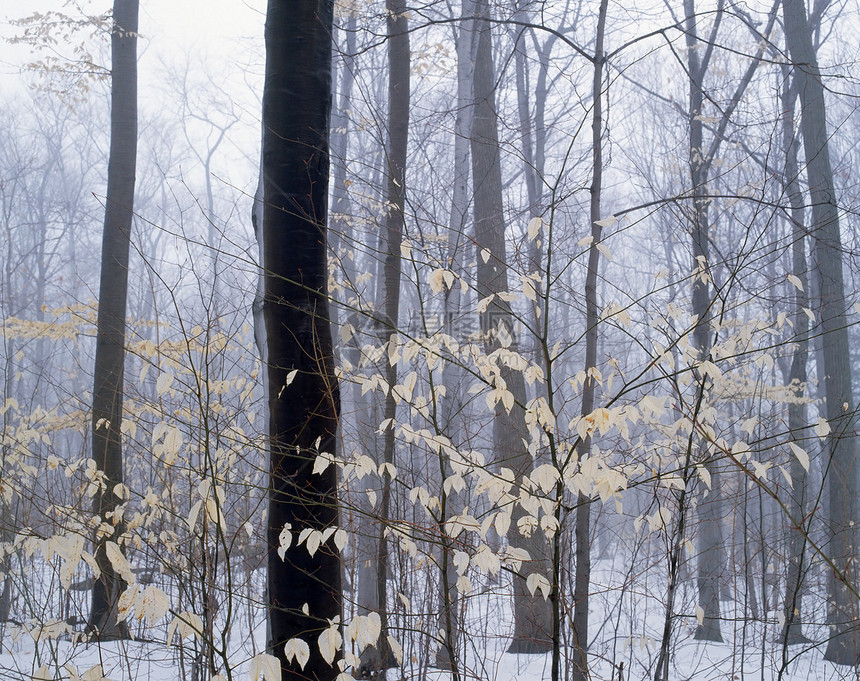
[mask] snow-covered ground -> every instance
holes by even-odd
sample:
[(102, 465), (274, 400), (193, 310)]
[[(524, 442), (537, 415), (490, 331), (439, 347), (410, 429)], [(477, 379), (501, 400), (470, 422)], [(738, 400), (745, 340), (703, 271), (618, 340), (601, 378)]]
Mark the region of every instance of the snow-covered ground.
[[(671, 650), (670, 679), (703, 681), (732, 680), (828, 680), (860, 678), (856, 668), (835, 666), (823, 660), (823, 645), (794, 645), (784, 650), (777, 640), (779, 629), (776, 612), (765, 623), (741, 617), (733, 602), (724, 602), (723, 643), (694, 641), (695, 615), (684, 616), (684, 609), (692, 609), (693, 588), (680, 591)], [(100, 681), (104, 678), (118, 681), (191, 679), (191, 639), (184, 639), (182, 650), (177, 637), (170, 648), (164, 643), (169, 616), (155, 627), (141, 630), (152, 639), (97, 643), (73, 642), (74, 634), (51, 637), (8, 624), (2, 630), (2, 653), (0, 657), (0, 680), (59, 679)], [(653, 679), (664, 613), (658, 600), (644, 589), (645, 581), (630, 581), (624, 589), (619, 586), (619, 560), (595, 560), (592, 598), (590, 666), (594, 681)], [(535, 681), (551, 678), (551, 655), (512, 655), (505, 652), (511, 627), (510, 583), (503, 580), (485, 584), (481, 594), (471, 598), (463, 678), (487, 681)], [(264, 649), (265, 631), (261, 609), (240, 608), (229, 630), (231, 676), (235, 679), (249, 679), (249, 660)], [(425, 666), (434, 657), (421, 628), (434, 618), (432, 614), (415, 615), (413, 633), (393, 632), (404, 645), (404, 667), (387, 673), (389, 679), (422, 679), (428, 681), (447, 681), (452, 675)], [(807, 626), (806, 633), (822, 642), (826, 636), (826, 627)], [(395, 623), (409, 616), (401, 614)]]

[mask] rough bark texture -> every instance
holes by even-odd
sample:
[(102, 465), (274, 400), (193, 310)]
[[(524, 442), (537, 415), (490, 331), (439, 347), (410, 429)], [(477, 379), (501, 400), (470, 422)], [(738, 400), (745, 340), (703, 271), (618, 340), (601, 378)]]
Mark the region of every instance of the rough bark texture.
[(832, 628), (824, 659), (839, 664), (854, 665), (860, 661), (860, 642), (854, 561), (856, 542), (854, 524), (857, 514), (856, 428), (852, 390), (839, 217), (829, 153), (824, 90), (803, 0), (784, 0), (783, 5), (786, 41), (793, 64), (801, 112), (801, 124), (811, 202), (811, 218), (810, 231), (813, 236), (813, 264), (819, 284), (819, 308), (820, 326), (814, 330), (822, 336), (827, 418), (830, 428), (823, 466), (829, 492), (827, 521), (829, 536), (825, 551), (832, 563), (830, 571), (828, 621)]
[[(269, 651), (280, 658), (284, 679), (335, 679), (340, 671), (322, 657), (316, 640), (333, 619), (341, 615), (341, 559), (330, 540), (312, 556), (294, 540), (282, 559), (277, 553), (280, 532), (287, 525), (295, 535), (307, 527), (319, 530), (337, 525), (336, 469), (330, 465), (323, 474), (311, 474), (317, 452), (333, 452), (338, 413), (338, 391), (332, 368), (332, 346), (326, 292), (326, 219), (329, 163), (328, 130), (331, 101), (331, 53), (332, 3), (326, 0), (269, 0), (265, 31), (267, 53), (263, 105), (263, 215), (265, 290), (263, 305), (268, 356), (270, 467), (269, 509), (267, 526), (268, 554)], [(304, 669), (286, 660), (283, 644), (293, 637), (301, 637), (310, 645), (310, 659)], [(287, 386), (287, 375), (296, 370), (292, 383)]]
[(114, 26), (111, 37), (111, 134), (102, 250), (92, 415), (92, 453), (98, 469), (104, 472), (106, 486), (94, 498), (94, 511), (112, 532), (98, 531), (95, 541), (95, 554), (101, 573), (100, 579), (94, 581), (88, 630), (101, 639), (127, 636), (128, 632), (126, 625), (117, 623), (117, 602), (126, 585), (113, 568), (105, 553), (105, 541), (116, 541), (122, 530), (122, 524), (111, 515), (122, 502), (114, 493), (115, 486), (123, 482), (123, 464), (121, 438), (129, 252), (133, 212), (137, 143), (137, 60), (138, 0), (115, 0), (113, 8)]
[[(475, 4), (477, 43), (474, 76), (474, 107), (471, 144), (474, 202), (475, 241), (478, 253), (476, 290), (479, 300), (508, 290), (504, 216), (503, 211), (500, 151), (498, 139), (498, 119), (495, 101), (495, 80), (488, 6), (486, 0), (480, 0)], [(532, 469), (532, 460), (522, 440), (527, 439), (524, 406), (527, 400), (523, 374), (502, 366), (501, 377), (506, 387), (513, 395), (515, 403), (509, 413), (499, 401), (496, 407), (493, 429), (495, 465), (512, 469), (519, 478)], [(508, 651), (512, 653), (545, 653), (552, 648), (552, 617), (550, 603), (540, 595), (532, 596), (526, 588), (525, 579), (514, 577), (514, 636)], [(511, 342), (510, 347), (513, 351), (517, 348), (512, 312), (509, 304), (495, 295), (482, 316), (481, 329), (488, 334), (487, 352), (499, 347), (499, 335), (507, 335)], [(521, 569), (525, 575), (538, 571), (549, 579), (550, 567), (546, 538), (539, 530), (527, 538), (517, 531), (517, 520), (523, 515), (520, 510), (514, 513), (509, 539), (511, 545), (527, 550), (533, 559)]]

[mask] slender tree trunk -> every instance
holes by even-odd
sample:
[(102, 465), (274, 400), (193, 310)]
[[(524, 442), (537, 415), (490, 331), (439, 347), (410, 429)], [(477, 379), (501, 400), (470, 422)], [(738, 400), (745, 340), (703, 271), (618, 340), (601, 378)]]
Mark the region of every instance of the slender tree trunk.
[(123, 483), (123, 463), (121, 439), (124, 388), (125, 338), (130, 240), (133, 215), (137, 143), (137, 58), (136, 45), (139, 4), (137, 0), (115, 0), (113, 8), (113, 27), (111, 37), (111, 137), (102, 252), (93, 397), (92, 434), (93, 459), (105, 476), (105, 487), (100, 489), (94, 500), (94, 510), (104, 527), (112, 527), (111, 531), (96, 530), (95, 555), (102, 575), (94, 581), (88, 630), (101, 639), (128, 636), (126, 624), (117, 624), (117, 603), (126, 585), (114, 570), (105, 550), (106, 541), (117, 541), (123, 530), (122, 523), (112, 515), (122, 501), (115, 493), (116, 486)]
[[(788, 422), (790, 437), (804, 447), (808, 428), (805, 402), (809, 345), (809, 319), (803, 309), (809, 306), (804, 209), (798, 178), (797, 156), (799, 141), (795, 134), (795, 109), (796, 91), (785, 68), (785, 83), (782, 95), (783, 123), (783, 148), (785, 155), (785, 189), (790, 205), (792, 256), (792, 270), (802, 285), (795, 291), (794, 330), (794, 350), (787, 380), (796, 400), (788, 405)], [(809, 643), (802, 631), (803, 562), (806, 546), (805, 534), (810, 528), (805, 521), (807, 472), (796, 457), (792, 456), (790, 470), (793, 488), (789, 492), (788, 508), (790, 513), (786, 530), (787, 562), (786, 590), (784, 606), (785, 625), (781, 638), (788, 644)]]
[[(488, 0), (478, 0), (475, 6), (477, 42), (474, 76), (474, 109), (471, 142), (474, 206), (475, 241), (478, 252), (476, 289), (479, 300), (494, 295), (482, 317), (481, 329), (487, 336), (486, 348), (489, 353), (499, 347), (503, 336), (507, 336), (512, 350), (517, 348), (512, 310), (509, 304), (496, 294), (508, 291), (504, 217), (502, 201), (501, 163), (498, 136), (498, 119), (495, 101), (495, 82)], [(511, 468), (519, 479), (532, 468), (531, 457), (523, 443), (528, 436), (525, 420), (526, 389), (523, 374), (502, 366), (501, 377), (514, 399), (514, 405), (508, 412), (499, 400), (496, 406), (493, 429), (495, 465)], [(545, 653), (552, 648), (552, 616), (550, 603), (539, 594), (532, 596), (526, 588), (525, 579), (514, 577), (514, 636), (508, 651), (512, 653)], [(539, 530), (526, 537), (515, 529), (522, 514), (520, 510), (514, 513), (509, 538), (511, 545), (527, 550), (532, 560), (523, 566), (523, 574), (538, 573), (550, 578), (547, 540)]]
[[(351, 11), (344, 29), (345, 47), (340, 75), (340, 99), (332, 119), (332, 160), (333, 168), (332, 207), (329, 231), (329, 241), (336, 260), (342, 270), (346, 288), (345, 299), (350, 299), (357, 275), (356, 256), (347, 252), (355, 242), (347, 217), (351, 205), (347, 183), (347, 155), (350, 132), (350, 110), (354, 84), (357, 14)], [(357, 517), (354, 529), (356, 540), (354, 559), (354, 595), (357, 614), (365, 616), (372, 612), (380, 614), (385, 603), (380, 603), (378, 556), (382, 536), (374, 507), (370, 502), (369, 494), (380, 494), (377, 476), (367, 475), (350, 488)], [(362, 394), (359, 384), (355, 383), (348, 390), (348, 413), (355, 414), (355, 441), (361, 454), (365, 454), (378, 463), (382, 460), (381, 439), (376, 432), (382, 419), (382, 406), (375, 393)], [(375, 345), (384, 343), (390, 330), (386, 327), (380, 335), (380, 324), (365, 313), (359, 299), (356, 311), (347, 316), (345, 321), (353, 330), (347, 345), (353, 366), (357, 369), (362, 361), (361, 349), (366, 342)], [(361, 657), (361, 676), (375, 675), (382, 666), (379, 647), (365, 648)], [(382, 367), (377, 365), (372, 371), (382, 373)], [(348, 304), (343, 316), (351, 310)]]
[[(392, 343), (398, 327), (400, 304), (400, 287), (402, 266), (401, 245), (403, 241), (410, 91), (410, 51), (407, 14), (404, 0), (387, 0), (388, 58), (389, 71), (388, 94), (388, 146), (386, 152), (388, 171), (387, 194), (388, 212), (386, 216), (386, 247), (383, 268), (384, 296), (383, 306), (386, 334)], [(391, 480), (387, 468), (383, 474), (383, 483), (379, 513), (379, 532), (376, 562), (374, 567), (376, 571), (377, 599), (382, 626), (378, 646), (367, 648), (362, 657), (362, 671), (364, 675), (378, 676), (384, 669), (395, 667), (397, 663), (388, 643), (387, 587), (389, 564), (389, 548), (383, 529), (389, 517), (391, 496)], [(385, 463), (395, 464), (395, 427), (388, 427), (383, 434), (383, 458)], [(393, 390), (389, 390), (385, 400), (384, 419), (393, 423), (396, 416), (396, 403)], [(393, 387), (397, 382), (397, 365), (385, 361), (385, 375), (388, 385)]]
[[(518, 113), (522, 150), (523, 169), (529, 206), (529, 219), (542, 217), (544, 213), (545, 177), (545, 151), (546, 141), (545, 112), (548, 95), (549, 56), (556, 38), (551, 35), (538, 51), (538, 73), (534, 88), (530, 87), (528, 63), (525, 47), (525, 32), (518, 28), (517, 42), (514, 53)], [(528, 240), (526, 247), (526, 274), (541, 274), (541, 280), (534, 280), (536, 298), (540, 301), (543, 296), (544, 244), (540, 237)], [(529, 321), (532, 327), (532, 359), (547, 372), (541, 345), (544, 334), (540, 307), (537, 303), (532, 305)], [(517, 16), (520, 21), (527, 21), (528, 15), (525, 7), (521, 4), (517, 9)], [(548, 398), (546, 383), (539, 383), (536, 388), (538, 395)], [(534, 105), (534, 117), (530, 114)]]
[[(701, 47), (698, 40), (696, 25), (697, 19), (694, 0), (684, 0), (689, 78), (689, 122), (690, 128), (689, 161), (693, 191), (692, 237), (693, 267), (700, 271), (699, 276), (695, 276), (692, 287), (692, 309), (698, 320), (693, 333), (693, 341), (702, 360), (709, 359), (712, 344), (710, 324), (711, 305), (708, 276), (710, 250), (709, 241), (709, 201), (707, 193), (708, 165), (706, 161), (703, 135), (704, 75), (708, 66), (704, 59), (700, 59), (698, 51)], [(705, 460), (704, 465), (711, 477), (711, 489), (704, 492), (699, 502), (698, 561), (697, 571), (698, 603), (704, 612), (704, 619), (695, 632), (695, 638), (701, 640), (722, 641), (720, 629), (720, 572), (724, 565), (724, 552), (721, 533), (722, 505), (717, 462)]]
[[(295, 540), (282, 557), (278, 553), (282, 529), (287, 528), (295, 536), (304, 529), (322, 530), (338, 525), (336, 468), (330, 465), (320, 474), (311, 473), (318, 452), (334, 452), (339, 401), (337, 384), (333, 373), (332, 348), (327, 298), (326, 225), (329, 162), (328, 129), (331, 104), (331, 58), (332, 4), (324, 0), (299, 3), (269, 0), (266, 21), (266, 65), (263, 104), (263, 234), (265, 281), (263, 312), (266, 327), (270, 454), (270, 484), (267, 528), (268, 558), (269, 651), (280, 659), (284, 678), (325, 680), (337, 678), (340, 670), (322, 657), (317, 638), (342, 612), (340, 555), (329, 540), (313, 555)], [(306, 640), (311, 656), (304, 669), (286, 659), (284, 644), (295, 636)]]
[[(462, 18), (456, 30), (457, 68), (457, 105), (454, 135), (454, 181), (449, 219), (446, 267), (462, 278), (466, 277), (466, 250), (469, 207), (468, 183), (469, 179), (469, 140), (472, 122), (472, 89), (475, 43), (472, 15), (473, 11), (471, 0), (464, 0), (461, 9)], [(441, 525), (439, 531), (441, 550), (440, 600), (441, 606), (437, 628), (446, 632), (444, 645), (438, 650), (434, 663), (437, 668), (451, 670), (453, 681), (459, 681), (463, 650), (460, 611), (463, 604), (456, 586), (458, 575), (452, 560), (452, 541)], [(439, 432), (446, 434), (454, 445), (460, 448), (465, 433), (463, 412), (467, 403), (464, 370), (454, 361), (446, 367), (444, 372), (446, 394), (439, 415)], [(458, 338), (465, 306), (460, 285), (456, 282), (444, 291), (444, 305), (445, 333)], [(443, 492), (443, 518), (461, 513), (465, 503), (461, 495), (452, 488), (448, 493)], [(446, 454), (440, 449), (440, 471), (443, 479), (452, 473)]]
[[(695, 0), (684, 0), (685, 30), (689, 84), (689, 106), (688, 117), (690, 129), (689, 162), (692, 184), (691, 234), (694, 275), (691, 306), (697, 322), (693, 332), (693, 343), (703, 361), (709, 359), (713, 342), (710, 321), (713, 315), (710, 288), (710, 225), (708, 189), (709, 171), (725, 137), (725, 132), (735, 111), (761, 62), (766, 42), (762, 41), (737, 85), (730, 101), (721, 111), (712, 140), (706, 149), (704, 141), (705, 76), (708, 70), (722, 19), (724, 0), (718, 0), (714, 21), (707, 39), (699, 40)], [(699, 500), (699, 523), (697, 569), (698, 603), (703, 612), (703, 621), (694, 634), (698, 640), (722, 641), (720, 626), (720, 608), (721, 572), (725, 563), (725, 550), (721, 529), (724, 502), (722, 498), (718, 460), (704, 457), (703, 464), (711, 479), (711, 490), (703, 490)], [(780, 0), (775, 0), (762, 34), (769, 37), (775, 23)]]
[[(357, 16), (356, 12), (350, 12), (343, 30), (345, 37), (345, 46), (342, 65), (339, 71), (340, 91), (340, 99), (332, 116), (332, 130), (331, 153), (333, 170), (332, 175), (332, 201), (328, 240), (334, 259), (342, 271), (347, 291), (351, 285), (355, 283), (355, 253), (350, 257), (346, 251), (355, 240), (346, 232), (349, 230), (347, 216), (350, 210), (350, 197), (347, 185), (347, 154), (349, 145), (350, 127), (350, 110), (355, 79), (354, 68), (354, 54), (356, 47), (356, 34)], [(332, 311), (333, 323), (338, 327), (339, 305)], [(342, 316), (348, 316), (347, 309)], [(348, 292), (346, 298), (350, 297)]]
[(851, 381), (851, 371), (838, 204), (835, 195), (827, 132), (824, 90), (812, 40), (812, 29), (808, 21), (803, 0), (784, 0), (783, 6), (786, 42), (794, 67), (794, 74), (801, 111), (801, 125), (812, 208), (810, 230), (813, 236), (813, 258), (820, 292), (820, 326), (817, 330), (822, 336), (827, 417), (830, 428), (823, 473), (828, 482), (828, 532), (827, 555), (833, 564), (830, 570), (828, 621), (832, 628), (824, 659), (838, 664), (855, 665), (860, 661), (860, 637), (855, 567), (857, 502), (858, 493), (854, 404)]
[[(602, 238), (601, 216), (603, 111), (604, 43), (608, 0), (600, 0), (595, 46), (592, 97), (592, 183), (590, 189), (590, 216), (592, 241), (590, 245), (585, 287), (586, 323), (585, 372), (597, 367), (598, 333), (599, 313), (597, 287), (600, 252), (598, 246)], [(575, 525), (576, 551), (576, 563), (574, 583), (574, 600), (572, 670), (572, 681), (586, 681), (589, 677), (588, 656), (589, 591), (591, 571), (590, 520), (591, 498), (579, 492), (577, 502)], [(583, 386), (581, 414), (584, 418), (594, 411), (596, 380), (592, 377), (587, 377)], [(582, 461), (591, 451), (591, 437), (586, 437), (580, 442), (579, 457)], [(553, 679), (561, 678), (554, 672)]]

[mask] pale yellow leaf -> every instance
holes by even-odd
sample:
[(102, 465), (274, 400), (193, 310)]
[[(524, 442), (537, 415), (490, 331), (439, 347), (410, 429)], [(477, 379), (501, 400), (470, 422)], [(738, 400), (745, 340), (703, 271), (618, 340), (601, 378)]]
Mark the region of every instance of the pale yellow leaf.
[(396, 639), (390, 635), (388, 635), (387, 638), (391, 651), (393, 652), (398, 663), (402, 665), (403, 659), (403, 654), (402, 647)]
[(432, 292), (437, 294), (444, 292), (445, 288), (444, 283), (444, 274), (445, 270), (441, 269), (435, 269), (428, 274), (428, 283)]
[(531, 573), (527, 579), (527, 587), (530, 593), (534, 596), (534, 595), (539, 588), (545, 600), (550, 596), (551, 586), (548, 580), (542, 575), (538, 573)]
[(48, 665), (43, 665), (33, 673), (31, 677), (31, 681), (53, 681), (53, 676), (49, 669)]
[(279, 546), (276, 552), (283, 562), (285, 558), (285, 554), (292, 542), (291, 524), (287, 523), (282, 529), (279, 534)]
[(285, 657), (289, 660), (295, 659), (303, 670), (310, 657), (310, 649), (307, 642), (300, 638), (291, 638), (285, 645), (284, 649)]
[(495, 528), (498, 535), (503, 538), (506, 537), (511, 524), (512, 515), (508, 512), (502, 511), (497, 513), (494, 519)]
[(809, 472), (810, 462), (809, 456), (805, 449), (802, 448), (795, 443), (790, 441), (788, 444), (797, 459), (806, 472)]
[(156, 392), (159, 397), (170, 389), (174, 381), (174, 375), (163, 371), (159, 376), (156, 382)]
[(137, 619), (146, 619), (149, 626), (153, 626), (166, 615), (169, 609), (169, 599), (166, 593), (154, 585), (150, 585), (144, 591), (139, 600), (139, 605), (136, 605), (136, 615)]
[(333, 663), (336, 656), (341, 647), (342, 639), (339, 629), (338, 623), (333, 623), (320, 634), (318, 641), (318, 645), (322, 656), (329, 664)]
[(281, 681), (282, 675), (280, 661), (274, 656), (264, 653), (260, 653), (251, 659), (249, 666), (249, 676), (252, 681)]
[(123, 579), (127, 584), (133, 584), (136, 580), (131, 568), (122, 551), (115, 542), (109, 541), (105, 545), (105, 552), (110, 562), (114, 569)]
[(479, 314), (485, 312), (487, 308), (494, 298), (494, 294), (490, 294), (490, 295), (486, 297), (481, 299), (477, 304), (477, 311)]
[(99, 663), (89, 668), (80, 678), (83, 681), (108, 681), (107, 677), (105, 677), (102, 666)]

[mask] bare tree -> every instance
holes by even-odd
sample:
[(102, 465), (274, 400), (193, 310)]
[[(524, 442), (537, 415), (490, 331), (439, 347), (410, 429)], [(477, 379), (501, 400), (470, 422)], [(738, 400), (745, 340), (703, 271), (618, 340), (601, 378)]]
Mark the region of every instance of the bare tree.
[(121, 428), (123, 412), (126, 316), (130, 241), (133, 212), (137, 147), (137, 62), (138, 0), (114, 0), (111, 38), (111, 137), (102, 252), (93, 397), (92, 428), (93, 459), (104, 474), (104, 483), (94, 500), (94, 510), (101, 522), (96, 531), (95, 552), (101, 574), (94, 582), (88, 629), (98, 638), (113, 638), (127, 635), (127, 627), (117, 621), (117, 604), (125, 585), (115, 570), (108, 551), (119, 550), (118, 540), (122, 533), (121, 515), (116, 512), (122, 501), (116, 490), (123, 482), (123, 465)]
[(828, 489), (828, 533), (827, 555), (830, 566), (828, 619), (833, 630), (825, 652), (825, 659), (839, 664), (854, 665), (860, 661), (860, 632), (857, 625), (858, 617), (855, 558), (858, 481), (857, 466), (856, 419), (851, 380), (852, 375), (847, 324), (839, 213), (834, 187), (827, 128), (824, 86), (812, 40), (812, 26), (807, 17), (803, 0), (784, 0), (783, 8), (787, 46), (794, 66), (794, 75), (801, 111), (801, 125), (806, 161), (806, 171), (812, 205), (810, 231), (813, 236), (813, 261), (818, 282), (820, 323), (816, 331), (822, 335), (827, 420), (830, 427), (824, 466)]
[[(794, 349), (786, 382), (793, 390), (796, 400), (788, 405), (788, 423), (790, 437), (802, 443), (808, 430), (805, 397), (807, 389), (807, 364), (809, 352), (809, 319), (804, 311), (809, 305), (806, 246), (805, 214), (798, 173), (798, 155), (799, 139), (796, 135), (795, 104), (797, 95), (793, 80), (784, 67), (783, 72), (785, 78), (781, 99), (784, 111), (782, 146), (785, 157), (784, 180), (785, 190), (790, 206), (789, 216), (791, 225), (792, 269), (800, 284), (795, 290), (794, 330), (795, 334)], [(789, 517), (786, 530), (788, 551), (785, 601), (784, 605), (785, 625), (782, 638), (789, 644), (810, 642), (802, 630), (803, 613), (802, 604), (804, 589), (804, 559), (808, 545), (805, 535), (811, 526), (805, 521), (807, 502), (807, 473), (797, 457), (792, 457), (791, 466), (792, 487), (789, 493)]]
[[(410, 93), (410, 49), (408, 17), (405, 2), (401, 0), (386, 0), (388, 40), (388, 120), (386, 157), (387, 165), (387, 199), (388, 209), (385, 219), (385, 247), (382, 283), (384, 293), (381, 302), (386, 335), (396, 334), (399, 325), (402, 266), (401, 246), (405, 227), (406, 169), (408, 142)], [(383, 530), (390, 513), (391, 503), (391, 476), (386, 466), (383, 476), (379, 514), (381, 522), (374, 568), (376, 579), (376, 599), (381, 620), (381, 634), (376, 646), (368, 648), (362, 661), (362, 673), (375, 676), (385, 669), (396, 666), (396, 661), (388, 643), (389, 618), (387, 608), (387, 587), (389, 567), (389, 540)], [(383, 463), (395, 465), (395, 430), (393, 426), (384, 430), (382, 447)], [(397, 410), (394, 390), (390, 389), (385, 399), (384, 418), (393, 424)], [(385, 362), (385, 376), (387, 384), (393, 387), (397, 382), (397, 363)]]
[[(298, 4), (269, 0), (266, 21), (266, 67), (263, 106), (263, 263), (265, 276), (263, 310), (266, 330), (270, 457), (269, 513), (267, 517), (269, 650), (279, 658), (285, 678), (335, 679), (340, 670), (324, 656), (317, 641), (321, 632), (336, 624), (341, 614), (341, 566), (339, 554), (330, 542), (314, 553), (299, 545), (279, 552), (285, 532), (321, 531), (338, 525), (336, 470), (331, 466), (319, 474), (311, 473), (318, 454), (334, 452), (338, 407), (338, 391), (332, 363), (332, 345), (327, 302), (326, 229), (329, 160), (328, 129), (331, 104), (331, 58), (332, 4), (324, 1)], [(285, 644), (298, 636), (310, 647), (310, 660), (302, 667), (285, 654)]]
[[(591, 374), (597, 367), (599, 309), (597, 288), (600, 253), (598, 248), (603, 237), (603, 219), (601, 215), (601, 201), (603, 177), (603, 142), (604, 120), (603, 111), (605, 54), (604, 47), (608, 0), (601, 0), (596, 28), (592, 91), (592, 180), (590, 190), (589, 221), (591, 225), (591, 236), (585, 286), (586, 326), (585, 370), (586, 374), (582, 395), (581, 414), (585, 419), (595, 408), (596, 377)], [(577, 498), (575, 525), (576, 549), (573, 628), (574, 641), (572, 678), (576, 681), (584, 681), (589, 678), (588, 655), (589, 594), (591, 574), (591, 498), (579, 491)], [(584, 460), (591, 448), (591, 439), (587, 436), (581, 440), (579, 451), (580, 460)], [(557, 547), (554, 564), (561, 561)], [(555, 671), (552, 678), (561, 678)]]
[[(502, 177), (495, 90), (496, 86), (489, 7), (486, 0), (478, 0), (475, 5), (477, 43), (474, 74), (474, 107), (471, 142), (472, 174), (473, 178), (475, 242), (478, 253), (476, 290), (479, 299), (489, 299), (480, 325), (486, 336), (486, 349), (488, 353), (507, 343), (511, 350), (517, 347), (512, 309), (509, 302), (497, 295), (508, 291), (505, 221), (502, 202)], [(522, 373), (502, 366), (500, 386), (513, 395), (513, 404), (508, 410), (500, 400), (496, 406), (493, 425), (493, 444), (495, 463), (512, 469), (519, 478), (528, 473), (533, 465), (525, 443), (528, 433), (525, 423), (526, 388)], [(552, 647), (552, 616), (549, 602), (540, 595), (530, 595), (523, 578), (514, 576), (514, 632), (509, 653), (545, 653)], [(527, 551), (532, 559), (525, 571), (550, 575), (547, 543), (539, 531), (523, 537), (516, 529), (511, 534), (510, 543)], [(514, 528), (519, 516), (514, 514)]]

